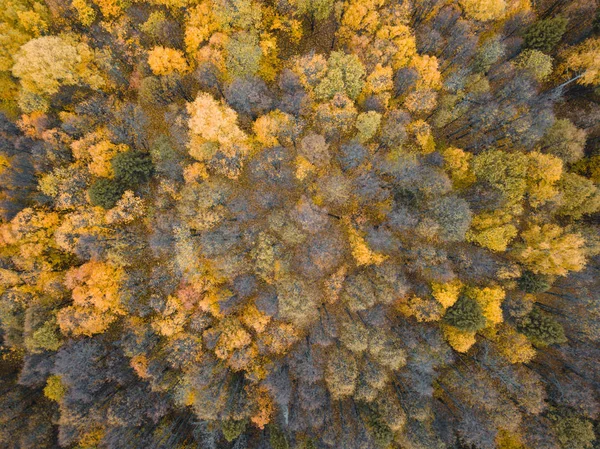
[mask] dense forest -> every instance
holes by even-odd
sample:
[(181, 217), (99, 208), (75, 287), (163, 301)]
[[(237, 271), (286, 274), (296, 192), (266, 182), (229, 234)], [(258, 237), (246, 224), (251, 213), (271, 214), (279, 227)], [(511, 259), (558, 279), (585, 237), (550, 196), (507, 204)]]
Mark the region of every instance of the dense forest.
[(600, 449), (600, 8), (596, 0), (1, 0), (0, 15), (0, 449)]

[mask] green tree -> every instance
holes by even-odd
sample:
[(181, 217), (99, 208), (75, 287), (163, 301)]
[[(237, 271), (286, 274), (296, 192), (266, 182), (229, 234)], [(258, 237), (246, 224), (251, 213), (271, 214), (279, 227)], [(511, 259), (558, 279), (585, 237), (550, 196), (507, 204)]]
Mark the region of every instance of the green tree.
[(564, 33), (565, 33), (568, 22), (566, 18), (559, 16), (556, 17), (540, 20), (536, 22), (527, 28), (524, 34), (525, 46), (531, 49), (538, 50), (546, 53), (551, 52), (560, 41)]
[(331, 99), (338, 93), (345, 93), (350, 99), (356, 99), (360, 93), (364, 85), (365, 69), (359, 58), (355, 55), (337, 51), (331, 53), (330, 57), (327, 62), (327, 68), (324, 76), (315, 89), (315, 95), (319, 100)]
[(96, 206), (100, 206), (106, 209), (109, 209), (115, 206), (116, 202), (118, 201), (125, 190), (121, 184), (113, 179), (103, 178), (99, 178), (92, 184), (88, 190), (88, 194), (92, 205)]
[(447, 309), (446, 313), (443, 318), (446, 323), (464, 331), (473, 332), (483, 328), (486, 324), (486, 320), (483, 314), (479, 303), (475, 300), (463, 295), (458, 300), (454, 305)]
[(149, 180), (153, 172), (153, 166), (152, 161), (149, 155), (140, 151), (131, 150), (116, 154), (111, 161), (111, 163), (115, 178), (125, 188), (131, 188)]
[(526, 292), (532, 294), (545, 292), (551, 288), (551, 281), (549, 277), (544, 275), (534, 273), (530, 271), (525, 270), (519, 278), (517, 282), (520, 289)]
[(546, 152), (561, 158), (568, 163), (572, 163), (578, 161), (583, 155), (586, 139), (586, 135), (585, 131), (578, 129), (569, 119), (560, 119), (555, 121), (553, 125), (548, 130), (540, 142), (540, 148), (542, 152)]
[(600, 191), (594, 182), (582, 176), (572, 173), (564, 173), (558, 184), (562, 196), (558, 212), (562, 215), (569, 216), (575, 219), (579, 219), (583, 216), (592, 214), (600, 210)]
[(518, 330), (529, 338), (535, 344), (541, 346), (546, 346), (559, 343), (563, 343), (567, 341), (565, 336), (564, 329), (560, 323), (552, 316), (543, 312), (538, 308), (534, 308), (528, 315), (519, 321), (518, 326)]

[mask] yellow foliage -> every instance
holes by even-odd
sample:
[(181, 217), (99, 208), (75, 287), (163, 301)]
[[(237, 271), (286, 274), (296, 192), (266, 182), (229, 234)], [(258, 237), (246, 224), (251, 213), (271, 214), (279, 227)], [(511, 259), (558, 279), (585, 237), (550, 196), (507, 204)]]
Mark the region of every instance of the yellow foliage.
[(210, 37), (218, 28), (218, 24), (214, 16), (214, 10), (210, 2), (204, 1), (191, 8), (188, 9), (185, 29), (185, 35), (184, 39), (187, 53), (192, 55), (203, 43), (207, 41)]
[(436, 56), (420, 55), (415, 55), (412, 59), (410, 65), (412, 67), (416, 70), (419, 75), (416, 87), (418, 89), (439, 89), (441, 86), (441, 74), (438, 69), (438, 62)]
[(267, 315), (259, 311), (254, 304), (249, 304), (241, 313), (240, 319), (243, 324), (250, 329), (252, 329), (256, 332), (259, 333), (264, 331), (271, 318)]
[(79, 445), (78, 443), (79, 448), (86, 449), (91, 449), (96, 448), (103, 438), (105, 431), (101, 428), (96, 428), (92, 430), (85, 433), (79, 440)]
[(273, 81), (280, 71), (281, 61), (278, 56), (277, 38), (273, 35), (268, 33), (262, 33), (259, 45), (262, 52), (262, 58), (260, 59), (259, 72), (256, 74), (266, 81)]
[(30, 32), (36, 37), (47, 31), (48, 29), (47, 17), (45, 17), (37, 11), (33, 10), (28, 10), (26, 11), (20, 11), (17, 13), (20, 23), (26, 31)]
[(253, 413), (250, 419), (258, 428), (263, 429), (265, 425), (269, 423), (274, 409), (273, 402), (270, 395), (265, 387), (259, 386), (260, 387), (255, 387), (249, 392), (252, 396), (254, 407)]
[(562, 67), (564, 71), (574, 71), (577, 77), (577, 83), (585, 85), (600, 85), (600, 39), (599, 37), (585, 39), (581, 44), (569, 48), (566, 52), (565, 61)]
[(455, 187), (459, 188), (463, 188), (468, 186), (475, 182), (475, 176), (470, 169), (470, 162), (472, 158), (472, 154), (455, 147), (448, 147), (442, 151), (444, 159), (444, 167), (449, 173)]
[(445, 308), (451, 307), (458, 299), (460, 293), (462, 289), (463, 285), (461, 281), (457, 279), (446, 283), (432, 283), (432, 294), (435, 299)]
[(186, 183), (198, 182), (204, 180), (208, 179), (209, 175), (205, 164), (200, 162), (196, 162), (186, 166), (184, 169), (184, 179)]
[(449, 345), (454, 349), (459, 352), (467, 352), (470, 348), (476, 341), (475, 332), (464, 331), (452, 326), (444, 325), (442, 328), (445, 337)]
[(402, 25), (398, 25), (394, 26), (383, 26), (377, 33), (377, 38), (384, 41), (389, 40), (393, 42), (394, 50), (392, 57), (392, 66), (394, 70), (408, 66), (411, 62), (413, 58), (417, 55), (416, 40), (409, 27)]
[(350, 224), (347, 229), (352, 254), (358, 266), (367, 265), (379, 265), (388, 257), (372, 251), (368, 246), (364, 239), (356, 229)]
[(427, 322), (438, 321), (441, 317), (443, 310), (439, 303), (430, 299), (424, 299), (414, 295), (412, 295), (406, 298), (402, 298), (397, 304), (398, 310), (404, 315), (414, 317), (419, 322)]
[(497, 20), (502, 18), (506, 9), (506, 4), (505, 0), (460, 0), (459, 2), (467, 16), (479, 21), (484, 21)]
[(72, 0), (72, 6), (76, 9), (78, 16), (79, 20), (83, 26), (88, 26), (92, 24), (96, 18), (96, 10), (85, 0)]
[(503, 211), (498, 210), (491, 212), (484, 212), (478, 215), (474, 216), (471, 225), (471, 229), (467, 232), (466, 237), (467, 241), (473, 242), (491, 250), (501, 252), (506, 250), (508, 244), (518, 233), (516, 227), (510, 223), (512, 219), (511, 215)]
[(535, 357), (536, 352), (528, 338), (524, 335), (519, 333), (512, 327), (508, 325), (502, 325), (494, 336), (494, 340), (497, 350), (511, 363), (527, 363)]
[(543, 274), (564, 276), (570, 271), (579, 271), (585, 267), (584, 239), (578, 234), (565, 233), (564, 229), (557, 225), (550, 224), (532, 225), (520, 235), (524, 242), (516, 251), (516, 257), (533, 272)]
[(505, 430), (501, 430), (496, 438), (497, 449), (526, 449), (526, 447), (522, 444), (519, 436), (511, 433)]
[(48, 378), (46, 384), (44, 388), (44, 396), (56, 402), (60, 402), (66, 393), (67, 391), (66, 386), (62, 383), (60, 375), (53, 375)]
[(123, 9), (127, 7), (129, 2), (126, 0), (92, 0), (99, 8), (103, 16), (108, 19), (112, 19), (119, 16), (123, 13)]
[(57, 320), (62, 332), (68, 334), (90, 336), (94, 334), (104, 332), (112, 322), (116, 320), (118, 316), (126, 313), (121, 303), (120, 284), (124, 274), (123, 270), (102, 262), (91, 261), (77, 268), (73, 268), (66, 273), (65, 285), (72, 291), (73, 305), (58, 311)]
[(177, 297), (169, 296), (164, 310), (160, 316), (153, 320), (152, 325), (153, 329), (163, 336), (170, 337), (179, 333), (181, 333), (186, 322), (187, 316), (185, 311), (182, 306), (181, 302)]
[(157, 46), (148, 52), (148, 63), (153, 73), (157, 75), (167, 75), (174, 72), (183, 73), (187, 72), (190, 69), (182, 52), (178, 50), (160, 46)]
[(296, 166), (296, 172), (295, 174), (297, 179), (301, 181), (305, 179), (309, 174), (315, 172), (316, 167), (308, 161), (305, 157), (301, 156), (297, 156), (295, 160)]
[(479, 288), (471, 288), (467, 289), (466, 294), (478, 302), (487, 321), (488, 325), (490, 324), (494, 325), (503, 322), (503, 316), (501, 306), (502, 302), (505, 297), (505, 293), (502, 287), (496, 286), (491, 287)]
[(135, 355), (130, 360), (130, 364), (138, 376), (143, 379), (148, 378), (149, 375), (147, 371), (148, 365), (148, 361), (146, 355)]
[(219, 324), (215, 331), (218, 332), (219, 336), (215, 349), (215, 355), (221, 359), (226, 360), (229, 358), (234, 351), (242, 348), (250, 344), (252, 340), (249, 332), (243, 327), (238, 319), (234, 318), (224, 318)]
[(289, 115), (278, 110), (274, 110), (258, 118), (253, 125), (253, 130), (257, 141), (266, 147), (272, 147), (286, 143), (285, 139), (283, 139), (281, 135), (290, 131), (293, 124), (291, 117)]
[(142, 217), (145, 211), (143, 200), (135, 195), (133, 191), (127, 190), (123, 194), (121, 199), (117, 201), (116, 206), (106, 212), (106, 222), (109, 224), (125, 224), (130, 223), (137, 218)]
[(296, 342), (299, 337), (299, 333), (293, 325), (285, 322), (271, 322), (265, 330), (260, 336), (262, 344), (267, 348), (270, 353), (277, 354), (282, 354), (290, 348), (292, 344)]
[(88, 165), (90, 173), (100, 177), (108, 177), (112, 178), (114, 175), (111, 164), (112, 158), (118, 153), (127, 151), (129, 148), (127, 145), (121, 144), (116, 145), (106, 140), (104, 140), (89, 147), (89, 153), (91, 157), (91, 161)]
[(529, 158), (528, 176), (527, 179), (529, 194), (529, 201), (532, 206), (536, 207), (545, 203), (553, 198), (559, 193), (557, 188), (553, 186), (560, 178), (562, 174), (563, 163), (561, 159), (557, 157), (537, 152), (533, 152), (528, 154)]
[(381, 64), (377, 64), (371, 73), (367, 77), (364, 89), (366, 94), (377, 94), (389, 91), (393, 89), (393, 71), (391, 67), (387, 66), (382, 66)]
[(415, 120), (406, 127), (407, 131), (412, 134), (419, 145), (420, 149), (423, 154), (428, 154), (435, 151), (435, 143), (429, 124), (423, 120)]
[(356, 0), (351, 2), (350, 2), (343, 15), (341, 24), (342, 28), (347, 28), (346, 33), (351, 34), (351, 33), (360, 31), (373, 34), (379, 25), (379, 15), (377, 11), (385, 2), (382, 0)]
[(209, 142), (213, 142), (227, 148), (240, 143), (244, 143), (246, 137), (244, 133), (237, 125), (237, 113), (221, 101), (216, 101), (210, 94), (204, 93), (200, 93), (194, 102), (188, 103), (187, 108), (189, 115), (190, 113), (189, 125), (192, 135), (190, 146), (190, 152), (193, 156), (193, 151), (204, 143)]

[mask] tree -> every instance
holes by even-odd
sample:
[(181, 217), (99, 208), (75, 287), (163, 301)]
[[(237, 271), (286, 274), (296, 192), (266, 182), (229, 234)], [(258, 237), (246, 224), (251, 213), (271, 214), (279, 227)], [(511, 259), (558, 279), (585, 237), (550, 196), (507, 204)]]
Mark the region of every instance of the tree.
[(569, 119), (561, 119), (555, 121), (546, 133), (540, 143), (540, 150), (561, 158), (567, 163), (577, 162), (583, 155), (586, 139), (586, 131), (578, 129)]
[(90, 199), (90, 203), (95, 206), (99, 206), (105, 209), (111, 209), (121, 197), (121, 196), (125, 189), (120, 183), (108, 178), (99, 178), (89, 187), (88, 194)]
[(192, 156), (201, 161), (207, 158), (204, 153), (210, 150), (211, 143), (215, 143), (224, 147), (225, 151), (232, 151), (234, 145), (243, 142), (246, 136), (237, 124), (237, 115), (235, 111), (228, 107), (222, 102), (218, 102), (211, 97), (208, 93), (200, 93), (194, 102), (187, 105), (187, 110), (190, 115), (189, 124), (190, 129), (193, 134), (190, 146), (190, 152)]
[(574, 173), (565, 173), (558, 184), (562, 197), (560, 203), (559, 214), (572, 217), (578, 219), (585, 215), (593, 214), (600, 209), (600, 192), (597, 186), (590, 180)]
[(111, 164), (115, 179), (126, 188), (131, 188), (149, 180), (153, 171), (153, 164), (148, 154), (138, 151), (130, 150), (119, 153), (111, 159)]
[(529, 48), (535, 50), (539, 50), (545, 53), (548, 53), (552, 51), (560, 41), (567, 28), (568, 21), (565, 17), (557, 16), (551, 18), (539, 20), (534, 23), (525, 30), (524, 37), (525, 45)]
[(48, 398), (59, 403), (65, 395), (66, 391), (66, 388), (62, 382), (60, 376), (56, 375), (48, 377), (47, 383), (44, 389), (44, 395)]
[(546, 81), (552, 72), (552, 57), (541, 52), (540, 50), (530, 49), (521, 53), (515, 62), (515, 66), (530, 73), (533, 77), (539, 81)]
[(499, 150), (492, 150), (479, 154), (473, 161), (473, 171), (477, 178), (488, 183), (499, 190), (503, 195), (506, 201), (511, 204), (521, 200), (525, 192), (528, 161), (526, 156), (521, 153), (510, 154)]
[(360, 142), (364, 143), (371, 139), (377, 132), (381, 121), (381, 114), (374, 111), (368, 111), (370, 112), (358, 114), (355, 125), (358, 131), (357, 138)]
[(57, 93), (60, 87), (85, 83), (93, 87), (100, 87), (103, 82), (102, 77), (94, 70), (91, 50), (84, 44), (76, 45), (57, 36), (45, 36), (31, 40), (21, 47), (15, 58), (15, 63), (12, 69), (13, 76), (20, 79), (23, 89), (33, 94), (46, 95)]
[(556, 432), (558, 440), (563, 448), (570, 447), (568, 448), (580, 449), (591, 448), (596, 438), (594, 432), (592, 423), (588, 420), (571, 413), (565, 413), (564, 415), (554, 414), (552, 415), (553, 426)]
[(566, 51), (564, 62), (562, 66), (563, 71), (569, 73), (574, 72), (574, 76), (560, 86), (563, 87), (576, 80), (578, 84), (587, 85), (596, 85), (600, 84), (600, 70), (599, 63), (596, 56), (600, 47), (600, 38), (590, 38), (577, 45), (572, 47)]
[(65, 284), (72, 292), (73, 304), (63, 309), (58, 313), (57, 320), (62, 332), (67, 334), (92, 336), (91, 335), (104, 332), (112, 322), (125, 313), (121, 298), (122, 294), (120, 284), (124, 275), (123, 270), (101, 262), (88, 262), (80, 267), (71, 269), (67, 274)]
[(515, 246), (515, 257), (536, 274), (555, 275), (565, 275), (570, 271), (580, 271), (585, 264), (585, 256), (582, 250), (584, 242), (580, 235), (565, 233), (563, 229), (556, 225), (550, 224), (533, 225), (520, 234), (524, 243)]
[(227, 54), (226, 59), (227, 70), (230, 76), (243, 78), (253, 76), (259, 71), (261, 59), (263, 54), (257, 37), (253, 34), (243, 32), (234, 36), (227, 42), (226, 47)]
[(535, 294), (536, 293), (542, 293), (550, 289), (551, 285), (550, 279), (548, 276), (537, 274), (527, 270), (525, 270), (517, 281), (519, 288), (527, 293)]
[(460, 3), (465, 12), (469, 17), (479, 21), (488, 21), (501, 19), (506, 9), (506, 4), (504, 0), (461, 0)]
[(567, 341), (565, 335), (563, 327), (551, 316), (543, 312), (538, 308), (534, 308), (531, 312), (518, 323), (518, 329), (525, 335), (535, 344), (541, 346), (546, 346), (559, 343), (563, 343)]
[(477, 301), (464, 295), (461, 295), (455, 304), (448, 308), (443, 318), (446, 323), (463, 331), (472, 332), (479, 330), (486, 325), (486, 319), (481, 308), (481, 307)]
[(156, 75), (168, 75), (174, 72), (183, 73), (187, 72), (189, 68), (185, 57), (181, 51), (175, 49), (158, 46), (148, 52), (148, 63), (152, 71)]
[(444, 326), (443, 329), (444, 335), (450, 346), (457, 351), (463, 353), (468, 351), (476, 342), (475, 332), (463, 330), (453, 326)]
[(328, 359), (326, 371), (325, 381), (330, 392), (334, 399), (341, 398), (352, 395), (355, 390), (356, 382), (358, 375), (358, 369), (356, 361), (353, 355), (348, 351), (341, 349), (335, 349)]
[(337, 93), (343, 93), (352, 99), (356, 99), (364, 86), (365, 69), (360, 60), (356, 55), (349, 55), (342, 52), (332, 52), (327, 62), (327, 67), (318, 83), (315, 87), (314, 92), (318, 100), (327, 100), (332, 99)]
[(440, 226), (440, 237), (446, 241), (459, 241), (464, 240), (466, 233), (470, 226), (472, 215), (468, 203), (464, 200), (460, 198), (452, 196), (446, 196), (434, 201), (431, 205), (431, 214), (436, 221)]

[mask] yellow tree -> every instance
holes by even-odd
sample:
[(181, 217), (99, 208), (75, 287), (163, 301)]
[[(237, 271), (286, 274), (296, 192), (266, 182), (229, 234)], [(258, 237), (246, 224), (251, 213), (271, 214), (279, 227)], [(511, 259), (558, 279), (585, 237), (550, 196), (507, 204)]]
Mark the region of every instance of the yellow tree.
[(506, 8), (506, 4), (505, 0), (460, 0), (460, 4), (468, 17), (472, 18), (476, 20), (486, 22), (484, 21), (498, 20), (504, 15)]
[(529, 203), (534, 207), (542, 205), (553, 198), (559, 193), (555, 185), (561, 177), (563, 164), (561, 159), (557, 157), (536, 152), (533, 152), (528, 154), (529, 158), (528, 176), (527, 179), (529, 199)]
[(160, 46), (156, 46), (148, 52), (148, 64), (155, 75), (167, 75), (175, 72), (180, 73), (184, 73), (188, 71), (189, 67), (185, 58), (185, 57), (181, 51), (174, 49)]
[(97, 88), (102, 84), (102, 79), (93, 65), (94, 55), (86, 44), (75, 44), (57, 36), (44, 36), (30, 41), (21, 47), (15, 58), (15, 63), (12, 69), (13, 76), (20, 79), (22, 87), (26, 90), (35, 94), (48, 95), (56, 93), (61, 85), (73, 85), (83, 82)]
[(59, 311), (57, 319), (62, 332), (66, 334), (91, 336), (91, 335), (104, 332), (120, 315), (124, 315), (125, 311), (121, 302), (122, 296), (121, 284), (124, 274), (123, 269), (103, 262), (91, 261), (79, 267), (71, 269), (67, 274), (65, 280), (66, 287), (70, 289), (72, 294), (73, 304)]
[(237, 125), (237, 113), (221, 101), (217, 101), (210, 95), (206, 93), (200, 93), (194, 102), (188, 104), (187, 109), (190, 116), (189, 125), (192, 136), (190, 143), (190, 155), (200, 161), (208, 159), (220, 148), (226, 155), (232, 155), (238, 150), (244, 151), (245, 147), (246, 135)]
[(558, 87), (563, 87), (575, 81), (579, 84), (588, 85), (596, 85), (600, 84), (600, 38), (596, 37), (587, 39), (580, 44), (566, 50), (564, 57), (564, 61), (560, 68), (562, 72), (573, 76)]
[(565, 275), (570, 271), (579, 271), (585, 267), (584, 239), (578, 234), (566, 233), (564, 229), (554, 224), (547, 224), (539, 225), (535, 224), (531, 226), (521, 234), (524, 243), (515, 246), (514, 252), (516, 259), (526, 265), (531, 272), (549, 275)]

